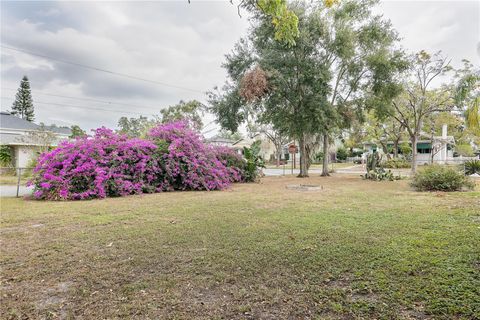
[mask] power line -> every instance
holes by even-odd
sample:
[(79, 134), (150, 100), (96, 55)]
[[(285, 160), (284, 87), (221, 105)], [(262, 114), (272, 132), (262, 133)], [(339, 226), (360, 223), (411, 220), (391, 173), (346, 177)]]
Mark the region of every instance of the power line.
[(30, 55), (36, 56), (56, 61), (63, 63), (68, 64), (87, 69), (103, 72), (114, 75), (128, 78), (155, 84), (169, 87), (184, 90), (203, 94), (204, 92), (198, 90), (180, 86), (170, 84), (158, 81), (143, 78), (123, 73), (116, 72), (110, 70), (87, 65), (79, 63), (61, 59), (38, 53), (32, 52), (27, 50), (16, 48), (11, 47), (3, 45), (0, 45), (0, 47), (10, 50), (29, 54)]
[(95, 108), (83, 106), (68, 105), (55, 103), (47, 102), (41, 102), (37, 101), (34, 103), (38, 103), (46, 105), (62, 106), (64, 107), (77, 108), (82, 109), (106, 111), (108, 112), (125, 113), (129, 114), (144, 115), (155, 116), (155, 114), (142, 113), (126, 111), (117, 110), (113, 110), (101, 108)]
[[(155, 107), (152, 107), (136, 105), (118, 102), (102, 100), (87, 98), (75, 97), (62, 95), (54, 94), (36, 90), (32, 90), (33, 93), (48, 96), (58, 97), (65, 98), (79, 100), (89, 101), (108, 104), (113, 105), (119, 105), (135, 107), (140, 108), (151, 109)], [(12, 90), (13, 91), (17, 91), (17, 89), (12, 88), (2, 87), (2, 89)]]
[[(144, 115), (155, 116), (155, 114), (142, 113), (134, 112), (127, 111), (115, 110), (100, 108), (94, 108), (85, 106), (71, 105), (67, 104), (63, 104), (48, 102), (35, 101), (36, 104), (42, 104), (46, 105), (59, 106), (71, 108), (77, 108), (82, 109), (93, 110), (97, 111), (97, 110), (110, 112), (123, 113), (140, 115)], [(3, 99), (10, 99), (12, 98), (4, 97), (0, 97)]]
[[(56, 103), (48, 102), (35, 101), (35, 103), (47, 105), (59, 106), (63, 107), (72, 108), (85, 109), (99, 111), (103, 111), (119, 113), (133, 114), (137, 115), (146, 116), (144, 115), (151, 116), (155, 116), (155, 114), (149, 114), (133, 112), (126, 111), (114, 110), (99, 108), (95, 108), (83, 106), (72, 105), (68, 105)], [(215, 128), (210, 129), (206, 131), (204, 130), (210, 125), (214, 124), (215, 120), (212, 120), (204, 126), (203, 131), (200, 133), (205, 134), (207, 134), (217, 129)], [(12, 98), (6, 97), (1, 97), (1, 99), (8, 99), (13, 100)]]

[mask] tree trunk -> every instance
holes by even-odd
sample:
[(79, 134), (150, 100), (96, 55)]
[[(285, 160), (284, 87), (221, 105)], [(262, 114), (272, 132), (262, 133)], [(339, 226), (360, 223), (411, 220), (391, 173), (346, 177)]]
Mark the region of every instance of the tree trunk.
[(282, 147), (281, 145), (277, 145), (276, 148), (276, 166), (279, 167), (280, 165), (280, 161), (281, 157)]
[(300, 154), (300, 171), (298, 177), (305, 178), (303, 177), (308, 177), (308, 172), (307, 157), (307, 153), (305, 139), (305, 135), (302, 135), (299, 140)]
[(411, 170), (412, 174), (415, 174), (417, 170), (417, 148), (418, 134), (413, 134), (415, 135), (411, 136), (412, 150), (412, 161)]
[(394, 141), (393, 148), (393, 155), (395, 159), (398, 157), (398, 147), (399, 141), (398, 139)]
[(329, 146), (329, 139), (328, 134), (324, 134), (323, 141), (323, 154), (324, 152), (323, 159), (323, 163), (322, 172), (321, 176), (330, 176), (328, 167), (329, 161), (329, 150), (328, 152)]
[(387, 144), (386, 144), (382, 142), (380, 142), (380, 143), (382, 147), (382, 149), (384, 153), (387, 157), (387, 159), (391, 159), (391, 156), (389, 152), (388, 153), (388, 148)]

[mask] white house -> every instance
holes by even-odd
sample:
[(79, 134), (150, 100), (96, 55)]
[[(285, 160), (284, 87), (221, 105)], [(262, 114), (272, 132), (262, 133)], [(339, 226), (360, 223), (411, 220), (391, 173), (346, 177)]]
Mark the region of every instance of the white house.
[[(453, 136), (447, 136), (447, 126), (445, 123), (442, 127), (442, 136), (434, 136), (433, 139), (426, 140), (422, 140), (417, 143), (417, 160), (418, 164), (423, 164), (432, 162), (432, 155), (433, 157), (433, 163), (446, 164), (453, 161), (453, 155), (455, 140)], [(422, 144), (426, 146), (425, 148), (421, 148)], [(424, 138), (428, 135), (422, 135)]]
[(232, 147), (235, 141), (231, 139), (220, 137), (216, 135), (206, 140), (207, 143), (213, 145), (217, 146), (221, 146)]
[[(421, 139), (417, 143), (416, 147), (417, 151), (417, 164), (421, 165), (428, 164), (433, 162), (439, 164), (445, 164), (452, 163), (455, 161), (453, 153), (454, 153), (455, 141), (454, 137), (447, 134), (447, 126), (445, 123), (442, 127), (442, 135), (432, 137), (425, 133), (421, 133)], [(364, 150), (368, 152), (374, 151), (383, 152), (375, 143), (368, 143), (364, 143)], [(389, 147), (393, 147), (393, 143), (388, 141), (387, 146)], [(399, 145), (403, 143), (404, 142), (400, 142)]]
[[(13, 160), (12, 164), (16, 167), (27, 167), (30, 161), (38, 154), (39, 150), (47, 144), (48, 146), (55, 147), (61, 140), (68, 139), (71, 134), (71, 130), (65, 127), (47, 126), (41, 126), (29, 121), (22, 119), (7, 112), (0, 112), (0, 144), (10, 146), (12, 150)], [(45, 132), (49, 132), (49, 139), (41, 139)]]
[(257, 141), (261, 141), (260, 146), (260, 150), (259, 155), (266, 161), (270, 161), (276, 158), (276, 151), (275, 146), (265, 135), (261, 133), (257, 133), (252, 137), (246, 137), (234, 142), (232, 146), (237, 152), (242, 153), (243, 151), (243, 147), (250, 147), (253, 143)]

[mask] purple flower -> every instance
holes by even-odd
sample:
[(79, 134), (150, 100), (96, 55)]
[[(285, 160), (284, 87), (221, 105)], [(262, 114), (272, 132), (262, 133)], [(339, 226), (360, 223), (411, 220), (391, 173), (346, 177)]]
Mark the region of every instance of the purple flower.
[(117, 134), (106, 128), (95, 129), (93, 136), (81, 137), (73, 141), (62, 142), (59, 147), (40, 156), (32, 179), (28, 182), (35, 187), (34, 197), (38, 199), (56, 200), (61, 199), (86, 199), (133, 194), (178, 190), (213, 190), (226, 188), (233, 182), (242, 182), (244, 162), (233, 150), (223, 147), (213, 147), (204, 144), (199, 134), (189, 128), (187, 122), (175, 122), (160, 125), (151, 129), (147, 139), (130, 139), (126, 136)]

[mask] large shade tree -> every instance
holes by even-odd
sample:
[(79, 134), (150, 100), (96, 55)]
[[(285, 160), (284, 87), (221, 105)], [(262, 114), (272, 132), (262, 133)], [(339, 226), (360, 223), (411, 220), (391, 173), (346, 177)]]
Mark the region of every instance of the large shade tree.
[[(397, 158), (400, 144), (401, 141), (404, 137), (406, 135), (404, 126), (395, 119), (391, 117), (384, 118), (380, 118), (376, 116), (374, 112), (367, 113), (367, 120), (365, 124), (366, 134), (366, 138), (371, 141), (377, 143), (381, 146), (383, 153), (387, 155), (388, 158), (390, 158), (392, 153), (394, 158)], [(391, 141), (392, 145), (392, 149), (390, 151), (389, 145), (388, 145)]]
[(409, 136), (412, 148), (412, 173), (415, 173), (417, 168), (417, 144), (428, 117), (435, 113), (448, 111), (452, 109), (454, 105), (453, 94), (451, 86), (445, 85), (438, 87), (434, 87), (435, 81), (441, 76), (450, 71), (449, 60), (439, 52), (432, 55), (424, 51), (422, 51), (412, 56), (411, 68), (406, 72), (404, 85), (405, 91), (392, 102), (392, 107), (388, 112), (389, 116), (395, 118), (405, 129)]
[[(225, 63), (229, 78), (223, 92), (210, 95), (211, 110), (216, 114), (220, 125), (235, 131), (240, 123), (246, 121), (253, 110), (257, 114), (259, 123), (272, 124), (276, 129), (298, 141), (300, 152), (300, 177), (308, 176), (309, 155), (310, 145), (318, 141), (318, 134), (324, 134), (324, 150), (328, 150), (328, 142), (334, 131), (346, 127), (365, 107), (380, 108), (400, 91), (393, 75), (405, 65), (402, 52), (394, 48), (398, 36), (388, 21), (372, 14), (371, 10), (376, 1), (344, 1), (329, 9), (321, 2), (312, 4), (296, 3), (291, 6), (299, 20), (299, 33), (293, 46), (275, 40), (275, 31), (269, 20), (262, 16), (258, 16), (248, 38), (239, 41)], [(328, 157), (324, 157), (324, 174), (328, 175)]]
[(464, 60), (464, 67), (456, 72), (455, 96), (455, 102), (465, 113), (466, 126), (474, 135), (480, 136), (480, 69), (475, 70), (469, 61)]

